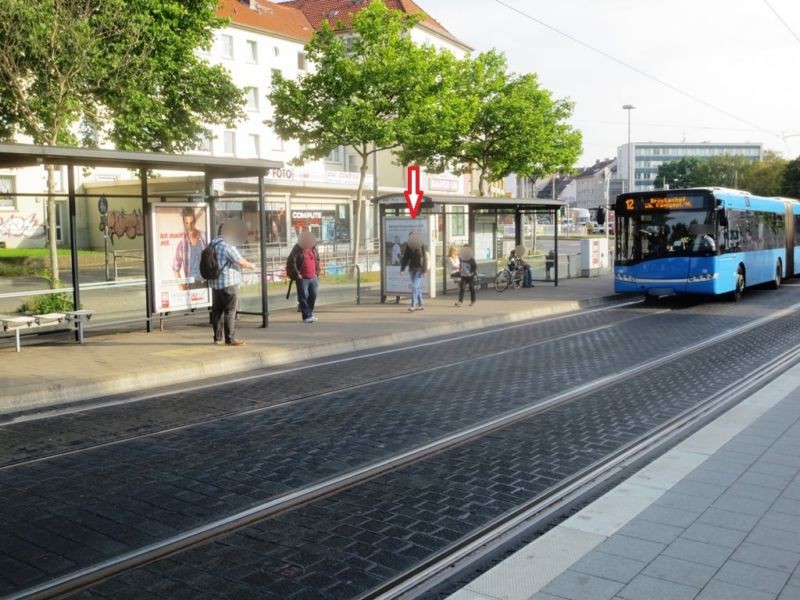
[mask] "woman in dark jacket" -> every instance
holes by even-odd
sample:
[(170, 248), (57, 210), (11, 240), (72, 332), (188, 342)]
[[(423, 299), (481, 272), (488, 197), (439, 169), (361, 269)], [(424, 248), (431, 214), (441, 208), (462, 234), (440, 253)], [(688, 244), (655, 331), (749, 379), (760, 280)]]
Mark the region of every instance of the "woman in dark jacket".
[(401, 274), (408, 268), (410, 273), (412, 294), (410, 312), (417, 310), (424, 310), (421, 288), (421, 283), (422, 277), (426, 274), (428, 269), (426, 249), (417, 233), (413, 232), (409, 235), (407, 244), (401, 260)]

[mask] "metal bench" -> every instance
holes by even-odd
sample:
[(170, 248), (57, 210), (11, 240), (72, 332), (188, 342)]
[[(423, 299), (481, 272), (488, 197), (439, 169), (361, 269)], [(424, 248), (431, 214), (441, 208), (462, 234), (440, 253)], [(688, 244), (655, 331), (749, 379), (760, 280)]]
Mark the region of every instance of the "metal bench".
[(33, 332), (37, 329), (64, 323), (74, 324), (78, 332), (78, 342), (84, 344), (84, 326), (91, 318), (93, 311), (89, 310), (79, 310), (62, 313), (49, 313), (39, 315), (0, 317), (0, 321), (4, 331), (14, 331), (15, 335), (16, 352), (21, 352), (21, 333)]

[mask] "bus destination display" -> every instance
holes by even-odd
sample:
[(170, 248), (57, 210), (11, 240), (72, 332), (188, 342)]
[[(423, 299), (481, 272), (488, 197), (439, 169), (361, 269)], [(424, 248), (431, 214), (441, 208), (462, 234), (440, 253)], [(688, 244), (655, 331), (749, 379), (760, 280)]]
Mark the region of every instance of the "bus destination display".
[(626, 212), (673, 210), (700, 210), (707, 209), (708, 205), (706, 196), (692, 196), (682, 195), (680, 196), (645, 196), (637, 198), (628, 198), (624, 199), (621, 209)]

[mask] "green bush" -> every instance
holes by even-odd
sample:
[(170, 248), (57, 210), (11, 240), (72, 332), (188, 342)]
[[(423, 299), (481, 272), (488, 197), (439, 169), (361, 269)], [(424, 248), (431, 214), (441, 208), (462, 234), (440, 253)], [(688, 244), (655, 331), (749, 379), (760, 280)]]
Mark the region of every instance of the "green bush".
[(73, 310), (74, 305), (72, 299), (65, 293), (54, 293), (26, 298), (23, 303), (17, 310), (18, 313), (43, 314), (50, 313), (61, 313)]

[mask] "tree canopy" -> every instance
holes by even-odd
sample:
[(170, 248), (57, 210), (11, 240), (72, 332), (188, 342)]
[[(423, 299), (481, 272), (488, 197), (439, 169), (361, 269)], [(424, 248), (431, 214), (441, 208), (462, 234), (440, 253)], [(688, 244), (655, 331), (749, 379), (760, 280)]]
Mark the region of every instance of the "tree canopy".
[(573, 105), (566, 99), (554, 99), (549, 91), (540, 86), (535, 74), (516, 75), (510, 72), (505, 57), (493, 50), (456, 62), (447, 80), (452, 86), (436, 99), (436, 109), (414, 122), (414, 128), (399, 154), (405, 162), (419, 162), (435, 172), (449, 168), (460, 174), (477, 169), (479, 173), (479, 194), (485, 195), (485, 182), (499, 180), (513, 173), (526, 177), (539, 177), (550, 173), (567, 171), (572, 168), (582, 149), (582, 135), (568, 124), (567, 119), (572, 115)]
[[(42, 145), (96, 145), (108, 141), (121, 149), (180, 151), (196, 146), (206, 124), (224, 123), (232, 125), (243, 113), (243, 93), (233, 83), (229, 73), (222, 67), (210, 65), (197, 54), (197, 49), (210, 47), (216, 29), (225, 23), (216, 16), (217, 0), (3, 0), (0, 22), (0, 139), (14, 139), (23, 135)], [(50, 196), (48, 215), (52, 277), (58, 280), (54, 199)], [(53, 192), (51, 171), (49, 191)]]
[(274, 117), (267, 121), (281, 138), (299, 140), (302, 152), (293, 160), (296, 164), (323, 157), (339, 146), (350, 146), (361, 159), (359, 183), (356, 198), (355, 246), (357, 253), (360, 243), (364, 184), (369, 156), (378, 151), (396, 149), (407, 140), (411, 122), (419, 111), (425, 109), (440, 82), (436, 73), (447, 71), (450, 55), (413, 42), (409, 33), (420, 18), (389, 9), (382, 1), (374, 1), (353, 16), (351, 36), (340, 36), (326, 21), (306, 47), (306, 54), (316, 68), (294, 81), (277, 74), (273, 79), (273, 88), (268, 97), (274, 108)]
[(761, 161), (755, 162), (743, 156), (720, 155), (705, 159), (697, 157), (685, 157), (677, 161), (665, 162), (660, 166), (654, 183), (657, 188), (662, 188), (667, 184), (671, 188), (704, 187), (726, 187), (746, 190), (756, 195), (771, 196), (785, 194), (784, 178), (787, 162), (776, 153), (771, 151), (765, 151)]

